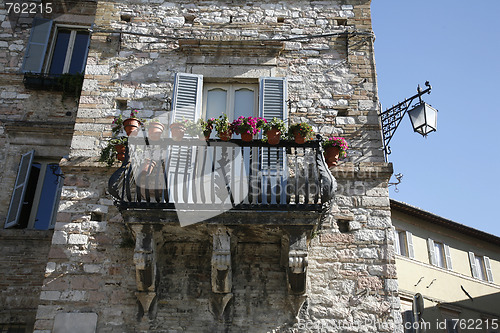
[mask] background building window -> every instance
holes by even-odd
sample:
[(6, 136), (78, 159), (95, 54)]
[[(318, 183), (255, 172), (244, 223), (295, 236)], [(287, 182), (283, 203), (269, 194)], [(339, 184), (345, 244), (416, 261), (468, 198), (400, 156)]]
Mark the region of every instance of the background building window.
[(470, 261), (471, 271), (473, 277), (484, 281), (493, 282), (493, 278), (490, 261), (489, 257), (477, 255), (472, 252), (469, 252), (469, 257)]
[(395, 249), (396, 253), (410, 258), (414, 258), (414, 253), (412, 237), (412, 233), (408, 231), (399, 230), (395, 230)]
[(34, 150), (23, 155), (19, 166), (18, 173), (9, 208), (5, 228), (15, 227), (42, 230), (53, 229), (63, 182), (62, 172), (58, 164), (45, 161), (33, 161), (34, 155)]
[(25, 333), (26, 331), (26, 325), (22, 324), (0, 324), (0, 333)]
[(66, 28), (57, 28), (49, 70), (49, 74), (59, 74), (68, 73), (72, 74), (83, 73), (85, 66), (87, 56), (87, 52), (89, 44), (89, 32), (86, 30), (81, 30)]
[(435, 241), (429, 238), (427, 241), (428, 245), (429, 259), (432, 265), (450, 270), (452, 269), (452, 264), (449, 246), (443, 243)]
[[(90, 34), (87, 28), (82, 27), (56, 26), (52, 39), (52, 43), (49, 42), (54, 24), (51, 19), (35, 18), (33, 21), (30, 36), (24, 57), (22, 68), (23, 73), (35, 73), (39, 74), (43, 72), (56, 75), (66, 73), (75, 74), (84, 72), (90, 39)], [(47, 53), (51, 56), (48, 61), (46, 58)], [(46, 51), (51, 43), (50, 51)]]

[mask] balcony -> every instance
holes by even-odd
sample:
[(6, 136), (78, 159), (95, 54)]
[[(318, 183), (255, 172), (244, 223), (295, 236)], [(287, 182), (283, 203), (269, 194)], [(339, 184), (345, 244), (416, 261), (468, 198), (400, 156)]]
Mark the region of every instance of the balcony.
[(272, 146), (259, 140), (248, 142), (237, 140), (224, 141), (213, 139), (206, 141), (195, 139), (186, 139), (178, 142), (168, 138), (151, 144), (145, 138), (130, 138), (126, 158), (122, 165), (112, 176), (109, 181), (109, 191), (120, 210), (147, 210), (208, 212), (213, 211), (263, 211), (288, 212), (292, 211), (321, 212), (328, 201), (332, 198), (335, 185), (335, 181), (324, 160), (319, 139), (298, 145), (292, 141), (282, 141), (277, 145)]
[(212, 245), (211, 273), (212, 288), (211, 301), (217, 318), (221, 319), (227, 305), (232, 296), (232, 259), (238, 239), (242, 237), (253, 237), (280, 244), (281, 252), (279, 261), (286, 273), (286, 281), (294, 308), (298, 310), (305, 299), (308, 258), (308, 248), (313, 232), (328, 214), (329, 203), (333, 198), (336, 182), (328, 169), (323, 156), (320, 138), (301, 145), (291, 141), (283, 141), (273, 146), (256, 139), (251, 142), (189, 139), (178, 141), (168, 139), (152, 142), (140, 137), (129, 137), (126, 155), (122, 165), (109, 179), (108, 190), (135, 237), (134, 261), (136, 268), (137, 297), (142, 307), (142, 313), (147, 313), (157, 298), (157, 287), (160, 277), (156, 272), (159, 265), (157, 244), (164, 243), (165, 239), (203, 242), (211, 239)]

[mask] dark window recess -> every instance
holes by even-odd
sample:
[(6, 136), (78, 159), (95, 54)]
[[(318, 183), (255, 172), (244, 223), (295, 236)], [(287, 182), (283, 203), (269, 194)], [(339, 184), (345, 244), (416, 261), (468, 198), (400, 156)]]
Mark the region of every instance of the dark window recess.
[(25, 333), (26, 331), (26, 325), (22, 324), (0, 324), (0, 333)]
[(338, 228), (341, 233), (346, 233), (350, 231), (349, 226), (349, 220), (337, 220), (337, 222)]
[(26, 89), (50, 91), (62, 91), (65, 96), (73, 96), (78, 97), (80, 96), (84, 78), (83, 74), (58, 74), (54, 75), (48, 74), (43, 74), (25, 73), (24, 75), (23, 82)]

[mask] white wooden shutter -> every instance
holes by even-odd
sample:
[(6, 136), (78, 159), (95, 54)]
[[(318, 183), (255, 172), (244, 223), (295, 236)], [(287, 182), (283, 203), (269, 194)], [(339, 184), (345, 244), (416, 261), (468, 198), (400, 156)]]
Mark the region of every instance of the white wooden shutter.
[(493, 279), (491, 266), (489, 257), (485, 256), (484, 257), (484, 262), (486, 271), (487, 279), (489, 282), (493, 282)]
[(24, 57), (22, 68), (22, 72), (41, 73), (46, 51), (53, 22), (51, 19), (34, 18), (31, 31), (30, 36)]
[[(172, 102), (172, 115), (170, 119), (170, 123), (185, 119), (195, 122), (201, 117), (202, 103), (203, 75), (183, 73), (176, 73), (175, 78)], [(175, 193), (174, 200), (177, 198), (176, 203), (185, 203), (191, 200), (190, 184), (184, 184), (184, 179), (191, 181), (194, 164), (195, 163), (196, 149), (192, 147), (182, 147), (173, 145), (170, 150), (171, 158), (169, 168), (169, 186), (171, 195)]]
[(394, 230), (394, 239), (395, 253), (397, 254), (401, 254), (401, 251), (399, 237), (399, 232), (398, 230)]
[(471, 270), (472, 276), (475, 278), (479, 278), (479, 276), (476, 265), (475, 260), (475, 256), (473, 252), (469, 252), (469, 258)]
[(177, 120), (188, 119), (192, 121), (196, 121), (201, 117), (202, 103), (202, 99), (203, 76), (194, 74), (182, 73), (177, 73), (175, 76), (174, 89), (172, 103), (172, 112), (171, 123)]
[(408, 252), (408, 257), (410, 258), (414, 258), (414, 248), (412, 238), (412, 233), (408, 231), (406, 231), (406, 237)]
[[(261, 117), (271, 120), (275, 118), (281, 119), (288, 123), (288, 109), (286, 104), (287, 96), (287, 81), (285, 77), (261, 77), (259, 88), (259, 113)], [(287, 171), (285, 148), (276, 148), (261, 148), (261, 168), (264, 172), (264, 177), (270, 176), (271, 186), (273, 188), (279, 184), (273, 182), (280, 182), (281, 189), (280, 198), (280, 203), (286, 203), (286, 195), (284, 195), (286, 187)], [(262, 191), (267, 192), (267, 185)], [(273, 189), (271, 193), (277, 193)], [(265, 192), (264, 197), (268, 194)], [(274, 198), (271, 201), (273, 204)]]
[(448, 270), (452, 270), (452, 262), (450, 252), (449, 246), (445, 244), (443, 244), (445, 255), (446, 263), (446, 267)]
[[(260, 116), (266, 118), (267, 120), (271, 120), (276, 117), (276, 118), (284, 120), (286, 124), (288, 120), (288, 110), (286, 106), (287, 90), (287, 83), (286, 78), (282, 77), (281, 78), (275, 77), (260, 77), (259, 102), (259, 112)], [(284, 149), (279, 149), (278, 154), (274, 151), (274, 156), (278, 155), (278, 158), (272, 157), (270, 161), (268, 161), (267, 151), (262, 151), (262, 168), (266, 170), (275, 171), (280, 164), (281, 170), (285, 170), (286, 166), (284, 155)], [(275, 150), (279, 148), (272, 148)]]
[(19, 223), (19, 218), (22, 208), (26, 190), (26, 186), (30, 175), (31, 167), (35, 151), (34, 150), (22, 155), (18, 170), (18, 172), (7, 216), (6, 222), (4, 227), (9, 228), (15, 226)]
[(430, 263), (435, 266), (437, 265), (436, 259), (435, 255), (434, 242), (432, 239), (428, 238), (427, 241), (429, 257)]

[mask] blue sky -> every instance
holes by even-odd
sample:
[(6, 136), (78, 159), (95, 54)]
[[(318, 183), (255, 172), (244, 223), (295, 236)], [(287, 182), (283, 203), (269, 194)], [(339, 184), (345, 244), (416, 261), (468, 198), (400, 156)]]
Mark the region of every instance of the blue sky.
[(390, 142), (392, 153), (389, 157), (394, 166), (394, 173), (402, 173), (403, 177), (397, 193), (390, 186), (390, 197), (471, 227), (500, 236), (500, 179), (500, 98), (500, 27), (499, 22), (500, 0), (479, 0), (473, 3), (453, 0), (426, 0), (412, 1), (390, 0), (373, 0), (371, 5), (373, 29), (376, 36), (375, 51), (379, 95), (383, 110), (415, 94), (418, 83), (423, 87), (427, 79), (432, 86), (432, 94), (423, 96), (423, 100), (439, 110), (437, 131), (424, 138), (412, 130), (407, 114)]

